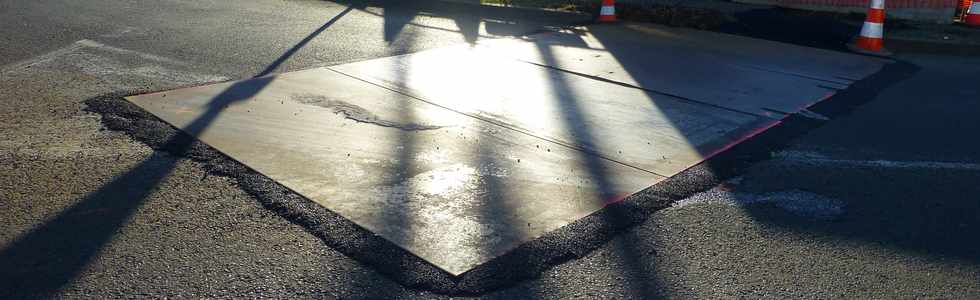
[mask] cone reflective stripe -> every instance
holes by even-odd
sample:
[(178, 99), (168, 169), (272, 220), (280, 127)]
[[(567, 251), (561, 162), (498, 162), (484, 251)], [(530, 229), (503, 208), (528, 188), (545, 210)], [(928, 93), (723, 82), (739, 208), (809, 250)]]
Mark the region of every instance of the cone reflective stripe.
[(971, 0), (960, 0), (958, 5), (957, 6), (956, 11), (956, 15), (961, 21), (964, 19), (968, 12), (972, 2)]
[(862, 27), (860, 34), (855, 41), (853, 46), (860, 50), (872, 52), (878, 52), (882, 51), (883, 45), (883, 28), (885, 19), (884, 0), (872, 0), (866, 19)]
[(615, 6), (614, 0), (603, 0), (602, 3), (601, 10), (600, 8), (599, 22), (612, 22), (616, 21)]
[(969, 7), (965, 17), (963, 18), (963, 22), (969, 25), (980, 26), (980, 1), (973, 1), (971, 6)]

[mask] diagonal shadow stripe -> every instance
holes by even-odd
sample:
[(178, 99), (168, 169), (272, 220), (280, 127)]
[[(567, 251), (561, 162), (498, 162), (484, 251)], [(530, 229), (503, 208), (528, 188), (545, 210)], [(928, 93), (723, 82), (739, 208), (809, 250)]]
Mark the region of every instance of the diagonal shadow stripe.
[[(19, 238), (0, 251), (0, 268), (6, 272), (0, 273), (0, 280), (4, 281), (19, 294), (52, 297), (78, 276), (101, 251), (126, 222), (132, 218), (134, 212), (145, 203), (158, 185), (176, 169), (179, 159), (160, 155), (152, 155), (52, 218)], [(354, 8), (348, 7), (295, 45), (252, 79), (239, 82), (229, 87), (209, 102), (207, 111), (184, 128), (182, 132), (170, 136), (157, 150), (164, 150), (178, 157), (187, 153), (198, 144), (196, 137), (202, 134), (220, 113), (231, 104), (250, 98), (267, 86), (275, 78), (268, 75), (314, 38)], [(128, 123), (120, 125), (135, 126), (139, 124)]]

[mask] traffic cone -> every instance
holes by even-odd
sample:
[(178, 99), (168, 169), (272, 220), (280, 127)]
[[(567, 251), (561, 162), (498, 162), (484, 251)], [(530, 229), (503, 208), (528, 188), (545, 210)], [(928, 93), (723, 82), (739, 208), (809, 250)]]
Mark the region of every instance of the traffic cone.
[(968, 25), (976, 26), (980, 26), (980, 1), (973, 1), (971, 6), (968, 9), (964, 18), (963, 17), (963, 22)]
[(600, 22), (613, 22), (617, 21), (615, 10), (615, 0), (603, 0), (598, 20)]
[(959, 0), (959, 2), (956, 9), (955, 19), (958, 21), (964, 21), (965, 17), (966, 16), (970, 6), (971, 6), (972, 0)]
[(871, 4), (859, 35), (848, 47), (851, 51), (867, 54), (883, 56), (887, 56), (892, 54), (883, 47), (883, 30), (885, 18), (885, 0), (871, 0)]

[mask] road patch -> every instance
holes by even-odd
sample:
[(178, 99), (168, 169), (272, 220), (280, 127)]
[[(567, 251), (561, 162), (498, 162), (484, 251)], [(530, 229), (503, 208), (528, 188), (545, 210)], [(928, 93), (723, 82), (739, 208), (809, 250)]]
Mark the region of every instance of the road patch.
[[(576, 150), (450, 111), (326, 69), (315, 69), (268, 77), (131, 97), (130, 101), (181, 129), (199, 130), (196, 136), (211, 146), (289, 188), (376, 233), (453, 274), (458, 275), (522, 243), (602, 208), (606, 204), (661, 180), (661, 176), (591, 156), (584, 156)], [(344, 103), (340, 114), (336, 105), (313, 105), (309, 96), (325, 97), (327, 103)], [(589, 174), (590, 168), (600, 168), (605, 172), (600, 180)]]
[[(770, 66), (748, 46), (736, 57), (723, 56), (699, 43), (650, 45), (650, 52), (630, 52), (631, 57), (651, 57), (662, 66), (633, 60), (622, 63), (602, 57), (624, 58), (605, 48), (590, 49), (587, 43), (573, 48), (603, 53), (583, 70), (512, 56), (513, 52), (495, 52), (495, 41), (475, 46), (463, 45), (386, 58), (226, 83), (127, 97), (129, 101), (258, 172), (414, 254), (450, 274), (457, 277), (551, 231), (570, 224), (651, 185), (683, 171), (779, 123), (781, 119), (830, 96), (854, 81), (886, 63), (847, 57), (867, 64), (856, 72), (826, 72), (819, 68), (789, 70), (787, 59), (776, 59)], [(523, 49), (543, 48), (532, 41), (507, 40)], [(539, 52), (544, 57), (574, 58), (580, 53)], [(711, 63), (731, 72), (709, 72), (706, 63)], [(746, 65), (724, 64), (743, 57)], [(715, 38), (710, 35), (684, 35), (688, 38)], [(620, 68), (613, 71), (594, 72), (609, 66)], [(635, 78), (628, 74), (655, 74)], [(545, 49), (570, 48), (551, 45)], [(837, 55), (820, 52), (819, 57)]]

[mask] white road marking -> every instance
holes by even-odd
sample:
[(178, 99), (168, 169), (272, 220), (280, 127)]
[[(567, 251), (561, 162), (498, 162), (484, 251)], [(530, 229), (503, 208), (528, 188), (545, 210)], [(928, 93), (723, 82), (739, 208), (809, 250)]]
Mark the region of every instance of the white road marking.
[(80, 72), (94, 77), (115, 88), (130, 89), (145, 87), (147, 81), (161, 84), (165, 86), (199, 84), (211, 82), (228, 81), (228, 77), (200, 73), (188, 70), (194, 66), (185, 62), (157, 55), (111, 46), (94, 40), (82, 39), (62, 48), (16, 63), (5, 66), (0, 70), (4, 75), (28, 72), (36, 72), (38, 68), (63, 69), (67, 67), (77, 68)]
[(147, 34), (147, 30), (137, 27), (130, 26), (126, 26), (122, 28), (107, 34), (100, 35), (100, 37), (111, 38), (117, 38), (139, 36), (144, 36)]
[(818, 153), (794, 151), (784, 151), (776, 154), (774, 158), (783, 161), (795, 161), (822, 165), (852, 167), (881, 168), (914, 169), (942, 169), (965, 170), (980, 170), (980, 164), (969, 163), (951, 162), (917, 161), (870, 160), (855, 160), (833, 159)]
[(811, 219), (824, 220), (835, 219), (845, 213), (845, 205), (843, 201), (810, 192), (798, 190), (789, 190), (772, 192), (761, 194), (742, 192), (737, 191), (739, 179), (735, 179), (704, 192), (699, 193), (674, 203), (665, 212), (681, 209), (692, 205), (703, 204), (717, 204), (740, 207), (763, 204), (771, 204), (795, 215)]
[(0, 74), (4, 71), (11, 70), (11, 71), (33, 67), (35, 65), (50, 61), (55, 58), (61, 57), (67, 54), (75, 51), (85, 46), (76, 42), (62, 48), (50, 52), (17, 62), (0, 67)]
[(831, 119), (821, 114), (811, 111), (807, 109), (803, 109), (796, 113), (798, 114), (798, 115), (812, 119), (820, 120), (823, 121), (827, 121)]
[(75, 44), (111, 52), (127, 55), (134, 55), (149, 60), (157, 61), (158, 62), (179, 65), (187, 65), (186, 63), (168, 58), (156, 55), (125, 49), (109, 46), (93, 40), (84, 39), (76, 42)]
[[(75, 110), (85, 107), (79, 103), (88, 98), (113, 93), (149, 90), (161, 90), (225, 80), (224, 76), (212, 75), (191, 64), (168, 58), (107, 45), (103, 43), (90, 40), (81, 40), (62, 47), (4, 67), (0, 71), (0, 98), (19, 99), (9, 104), (7, 108), (25, 112), (26, 116), (46, 114), (49, 110), (59, 112), (49, 118), (11, 118), (0, 120), (0, 132), (9, 133), (0, 138), (0, 153), (16, 159), (31, 159), (35, 157), (55, 159), (75, 158), (81, 159), (95, 155), (139, 155), (133, 149), (149, 152), (149, 148), (138, 147), (134, 148), (122, 147), (117, 143), (107, 144), (90, 142), (95, 138), (103, 135), (97, 131), (101, 127), (99, 115)], [(126, 139), (125, 143), (139, 143)]]

